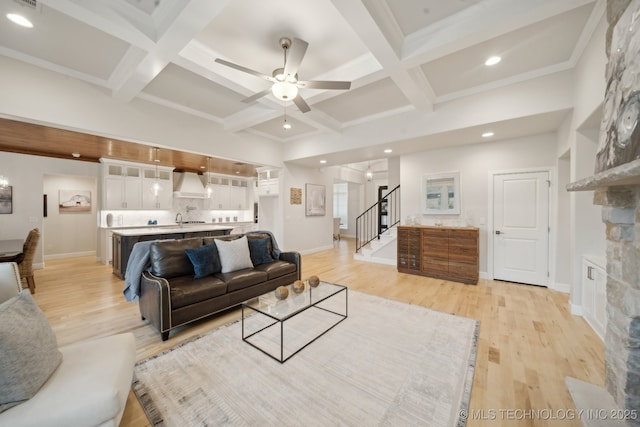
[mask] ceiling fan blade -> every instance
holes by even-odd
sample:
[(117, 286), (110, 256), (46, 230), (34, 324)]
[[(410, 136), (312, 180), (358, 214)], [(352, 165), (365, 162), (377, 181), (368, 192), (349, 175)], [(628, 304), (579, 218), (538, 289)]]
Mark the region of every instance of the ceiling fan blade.
[(308, 43), (305, 41), (300, 39), (294, 38), (287, 54), (286, 65), (285, 63), (284, 72), (285, 76), (291, 75), (295, 76), (308, 47)]
[(242, 100), (243, 103), (247, 103), (248, 104), (253, 102), (260, 98), (265, 96), (272, 92), (270, 88), (265, 90), (264, 90)]
[(234, 69), (262, 78), (269, 81), (273, 82), (276, 80), (272, 77), (264, 74), (248, 68), (235, 64), (219, 58), (216, 58), (215, 61), (216, 62)]
[(298, 94), (293, 100), (293, 101), (301, 112), (304, 113), (311, 111), (309, 106), (302, 97)]
[(344, 81), (298, 81), (297, 83), (298, 87), (317, 89), (345, 90), (349, 90), (352, 82)]

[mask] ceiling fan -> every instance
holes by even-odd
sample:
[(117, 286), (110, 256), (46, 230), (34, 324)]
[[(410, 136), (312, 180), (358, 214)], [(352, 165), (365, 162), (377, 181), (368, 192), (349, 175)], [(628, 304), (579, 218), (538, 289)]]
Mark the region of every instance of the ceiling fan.
[(338, 90), (347, 90), (351, 87), (351, 82), (345, 81), (299, 81), (297, 72), (309, 44), (303, 40), (295, 38), (291, 39), (284, 37), (278, 41), (284, 52), (284, 64), (282, 68), (275, 69), (270, 76), (236, 64), (227, 61), (216, 57), (215, 62), (264, 79), (273, 83), (272, 87), (256, 94), (243, 100), (243, 102), (248, 103), (252, 102), (270, 93), (272, 93), (277, 99), (285, 101), (293, 101), (302, 113), (310, 112), (310, 107), (300, 95), (297, 89), (304, 88)]

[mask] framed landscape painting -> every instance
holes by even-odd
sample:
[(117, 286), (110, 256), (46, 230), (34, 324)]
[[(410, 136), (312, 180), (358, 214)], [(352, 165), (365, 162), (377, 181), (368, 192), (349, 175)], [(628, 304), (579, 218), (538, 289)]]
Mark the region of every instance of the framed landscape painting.
[(12, 202), (12, 186), (9, 186), (5, 188), (0, 188), (0, 214), (12, 214), (13, 203)]
[(84, 190), (59, 190), (59, 212), (86, 212), (91, 211), (91, 192)]
[(326, 212), (326, 200), (325, 185), (306, 184), (306, 216), (324, 216)]

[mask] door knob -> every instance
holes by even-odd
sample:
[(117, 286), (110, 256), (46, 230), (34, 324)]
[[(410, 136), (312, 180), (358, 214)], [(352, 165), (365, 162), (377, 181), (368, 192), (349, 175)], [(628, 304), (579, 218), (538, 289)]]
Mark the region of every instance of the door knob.
[(496, 230), (495, 233), (497, 235), (503, 234), (500, 230)]

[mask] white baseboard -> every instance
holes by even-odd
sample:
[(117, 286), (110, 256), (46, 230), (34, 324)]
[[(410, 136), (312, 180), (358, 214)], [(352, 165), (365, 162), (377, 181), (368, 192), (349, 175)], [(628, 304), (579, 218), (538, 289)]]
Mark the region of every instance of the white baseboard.
[(583, 314), (583, 306), (571, 303), (570, 304), (570, 311), (572, 315), (582, 316)]
[(328, 246), (325, 246), (309, 249), (301, 251), (299, 251), (301, 255), (308, 255), (313, 253), (322, 251), (330, 249), (332, 249), (335, 247), (332, 245)]
[(45, 262), (47, 260), (62, 259), (78, 257), (96, 255), (96, 251), (92, 251), (87, 251), (70, 253), (56, 254), (45, 255), (44, 258)]
[(549, 286), (549, 289), (564, 293), (570, 293), (571, 287), (569, 284), (561, 283), (554, 283)]

